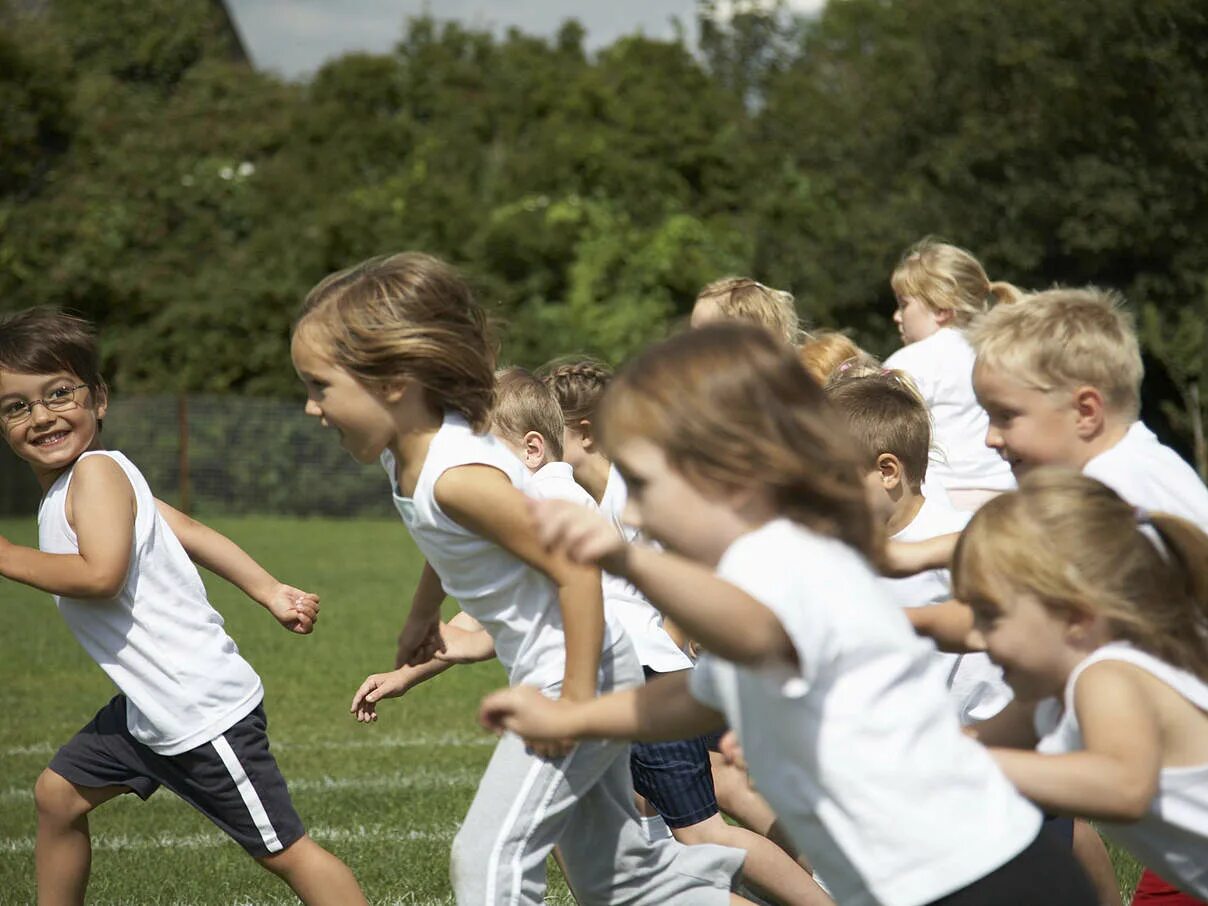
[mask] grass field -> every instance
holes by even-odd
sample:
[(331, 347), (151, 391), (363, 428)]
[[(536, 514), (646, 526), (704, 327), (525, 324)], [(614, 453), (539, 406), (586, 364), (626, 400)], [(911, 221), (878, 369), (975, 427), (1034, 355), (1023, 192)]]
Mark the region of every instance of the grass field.
[[(449, 903), (448, 848), (495, 741), (476, 727), (473, 716), (482, 694), (506, 681), (497, 663), (458, 668), (382, 708), (376, 725), (358, 726), (347, 713), (352, 693), (367, 673), (389, 668), (404, 609), (421, 563), (400, 522), (241, 518), (212, 521), (281, 578), (322, 595), (322, 618), (312, 637), (293, 637), (238, 592), (206, 574), (213, 603), (225, 617), (228, 630), (264, 680), (272, 746), (310, 833), (352, 867), (372, 904)], [(34, 781), (53, 753), (113, 695), (112, 686), (75, 641), (47, 595), (0, 579), (0, 601), (7, 628), (0, 649), (0, 905), (33, 903)], [(94, 852), (90, 902), (96, 906), (281, 904), (296, 902), (286, 889), (188, 806), (162, 790), (144, 804), (131, 795), (107, 804), (91, 818)], [(0, 520), (0, 534), (20, 543), (35, 544), (35, 525), (31, 520)], [(1126, 856), (1115, 857), (1123, 888), (1135, 883), (1137, 868)], [(561, 880), (551, 871), (551, 900), (568, 903)]]

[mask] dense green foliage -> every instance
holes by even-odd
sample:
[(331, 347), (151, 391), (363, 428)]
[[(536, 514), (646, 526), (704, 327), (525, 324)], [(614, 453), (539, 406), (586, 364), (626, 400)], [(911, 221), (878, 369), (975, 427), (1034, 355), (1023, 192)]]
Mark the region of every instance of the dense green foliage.
[(213, 4), (199, 0), (53, 0), (38, 18), (8, 16), (0, 33), (0, 309), (48, 302), (80, 309), (103, 324), (108, 371), (120, 392), (178, 390), (275, 394), (294, 392), (285, 339), (298, 299), (321, 275), (374, 253), (417, 247), (453, 260), (473, 279), (502, 326), (504, 357), (529, 364), (576, 349), (620, 360), (683, 317), (699, 284), (728, 272), (745, 272), (795, 292), (807, 322), (850, 328), (863, 343), (883, 354), (894, 345), (887, 275), (903, 249), (924, 234), (938, 234), (974, 250), (994, 277), (1030, 287), (1091, 282), (1121, 288), (1137, 310), (1152, 373), (1145, 413), (1191, 454), (1195, 420), (1208, 406), (1208, 85), (1208, 7), (1198, 0), (998, 0), (834, 0), (816, 20), (750, 12), (720, 23), (704, 16), (699, 53), (681, 43), (629, 38), (590, 55), (574, 22), (548, 41), (513, 32), (502, 37), (424, 18), (407, 22), (393, 54), (335, 59), (304, 84), (285, 83), (234, 61)]

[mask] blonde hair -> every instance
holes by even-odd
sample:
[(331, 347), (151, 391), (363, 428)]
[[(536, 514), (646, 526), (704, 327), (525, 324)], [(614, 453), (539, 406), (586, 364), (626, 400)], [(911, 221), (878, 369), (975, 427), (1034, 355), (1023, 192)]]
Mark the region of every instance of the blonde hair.
[(474, 300), (470, 288), (450, 266), (432, 256), (409, 252), (373, 258), (324, 278), (306, 296), (293, 330), (320, 330), (329, 358), (366, 386), (382, 388), (406, 378), (423, 387), (434, 406), (459, 412), (478, 430), (484, 427), (493, 401), (495, 350), (485, 315)]
[(1123, 298), (1117, 293), (1092, 287), (1077, 289), (1055, 289), (1026, 296), (1017, 305), (998, 307), (984, 317), (967, 333), (975, 352), (977, 365), (1008, 373), (1044, 392), (1090, 385), (1101, 392), (1112, 411), (1135, 417), (1140, 407), (1140, 387), (1144, 371), (1133, 320), (1123, 308)]
[(894, 454), (904, 467), (906, 483), (916, 490), (926, 477), (931, 441), (931, 421), (928, 409), (917, 388), (907, 375), (898, 371), (883, 371), (874, 374), (836, 380), (827, 386), (826, 393), (831, 404), (845, 419), (849, 430), (862, 455), (865, 469), (875, 468), (877, 457), (884, 453)]
[(618, 373), (600, 405), (601, 440), (611, 455), (627, 437), (641, 437), (660, 447), (671, 466), (695, 484), (705, 482), (731, 488), (766, 487), (780, 513), (822, 534), (840, 539), (874, 560), (879, 557), (879, 541), (862, 485), (858, 454), (840, 418), (828, 404), (819, 386), (805, 373), (794, 351), (757, 326), (723, 321), (680, 334), (650, 347)]
[(873, 368), (879, 367), (877, 360), (859, 347), (856, 343), (843, 333), (831, 330), (814, 331), (805, 338), (799, 349), (799, 357), (807, 372), (821, 385), (825, 387), (829, 381), (840, 376), (839, 369), (843, 366), (850, 368), (859, 366)]
[(1094, 614), (1104, 617), (1113, 636), (1208, 680), (1208, 537), (1194, 525), (1176, 517), (1137, 510), (1100, 482), (1072, 471), (1044, 467), (1026, 475), (1017, 492), (1000, 495), (979, 509), (959, 540), (954, 557), (954, 592), (960, 600), (996, 602), (1008, 589), (1034, 594), (1050, 611)]
[(496, 372), (495, 401), (490, 414), (491, 430), (513, 442), (520, 443), (528, 432), (536, 432), (542, 436), (552, 460), (561, 460), (563, 456), (563, 415), (558, 403), (550, 389), (530, 372), (520, 367), (509, 367)]
[(768, 287), (750, 278), (730, 276), (712, 282), (703, 287), (697, 295), (696, 303), (709, 302), (717, 306), (724, 318), (749, 322), (762, 326), (783, 342), (795, 346), (801, 342), (803, 335), (798, 316), (793, 295), (789, 292)]
[(891, 276), (892, 289), (899, 300), (909, 297), (918, 300), (934, 313), (951, 312), (954, 325), (963, 328), (997, 303), (1014, 302), (1020, 297), (1021, 292), (1009, 283), (990, 281), (979, 261), (965, 249), (938, 240), (933, 237), (925, 237), (905, 253)]
[(584, 419), (593, 421), (601, 398), (613, 376), (613, 371), (608, 365), (596, 359), (585, 357), (563, 357), (550, 362), (538, 369), (537, 375), (552, 392), (562, 411), (564, 422), (568, 425), (574, 426)]

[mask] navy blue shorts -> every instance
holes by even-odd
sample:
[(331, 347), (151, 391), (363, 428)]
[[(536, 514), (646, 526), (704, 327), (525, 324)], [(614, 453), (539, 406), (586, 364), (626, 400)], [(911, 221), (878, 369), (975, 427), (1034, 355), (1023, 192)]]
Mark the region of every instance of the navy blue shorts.
[(260, 705), (220, 736), (189, 751), (168, 757), (157, 753), (131, 736), (126, 723), (126, 697), (119, 694), (53, 756), (48, 768), (77, 786), (89, 788), (123, 785), (145, 800), (161, 786), (167, 787), (207, 817), (256, 859), (282, 851), (306, 833), (302, 822), (293, 807), (283, 776), (269, 750), (266, 715)]
[[(634, 789), (651, 803), (670, 828), (689, 827), (719, 813), (713, 782), (706, 737), (698, 737), (693, 739), (653, 743), (632, 743), (630, 751), (630, 763)], [(647, 668), (645, 672), (648, 680), (659, 675)]]

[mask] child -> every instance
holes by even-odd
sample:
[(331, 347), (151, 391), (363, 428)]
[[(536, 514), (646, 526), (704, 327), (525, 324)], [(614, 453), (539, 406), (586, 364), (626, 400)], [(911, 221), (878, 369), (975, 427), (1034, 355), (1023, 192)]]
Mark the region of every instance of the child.
[(87, 814), (109, 800), (132, 791), (145, 800), (162, 784), (206, 815), (267, 869), (281, 877), (308, 904), (365, 904), (355, 879), (343, 863), (307, 836), (269, 749), (261, 681), (224, 631), (222, 617), (209, 605), (202, 582), (169, 522), (180, 526), (194, 556), (257, 600), (287, 629), (308, 634), (317, 616), (317, 599), (273, 579), (237, 546), (165, 506), (162, 515), (140, 471), (120, 453), (105, 450), (99, 437), (109, 398), (91, 328), (78, 317), (31, 309), (0, 320), (0, 426), (12, 451), (29, 463), (45, 493), (39, 512), (39, 551), (0, 541), (0, 574), (51, 593), (74, 634), (120, 692), (57, 754), (35, 784), (38, 828), (35, 856), (39, 904), (83, 903), (92, 859)]
[[(828, 399), (845, 421), (860, 455), (864, 481), (876, 517), (884, 524), (891, 541), (915, 542), (962, 531), (970, 516), (922, 492), (930, 448), (930, 422), (927, 410), (917, 391), (903, 375), (888, 373), (833, 382), (827, 389)], [(950, 697), (963, 726), (991, 718), (1011, 699), (1000, 674), (984, 653), (950, 654), (936, 652), (934, 658), (942, 665)], [(891, 597), (903, 608), (918, 608), (951, 600), (950, 574), (944, 569), (933, 569), (908, 577), (881, 580)]]
[(1039, 888), (1065, 906), (1091, 906), (1094, 895), (1066, 852), (1039, 832), (1040, 819), (978, 746), (961, 732), (924, 644), (915, 638), (900, 610), (884, 597), (864, 557), (873, 556), (875, 532), (846, 431), (792, 351), (758, 329), (725, 323), (686, 333), (652, 347), (613, 382), (599, 415), (605, 447), (627, 477), (634, 517), (668, 552), (625, 543), (598, 515), (555, 501), (534, 506), (548, 544), (574, 558), (627, 576), (706, 648), (697, 668), (588, 703), (551, 702), (521, 686), (484, 700), (480, 719), (535, 740), (567, 737), (656, 739), (709, 731), (729, 721), (744, 747), (751, 774), (842, 904), (893, 906), (1032, 903)]
[(1038, 469), (1022, 479), (1019, 491), (992, 501), (975, 516), (958, 545), (954, 572), (958, 594), (975, 607), (975, 640), (1002, 666), (1019, 702), (1031, 704), (1026, 721), (990, 722), (980, 736), (987, 744), (1037, 747), (1040, 754), (996, 748), (993, 754), (1022, 793), (1049, 810), (1097, 818), (1104, 831), (1189, 894), (1208, 898), (1208, 611), (1208, 536), (1186, 520), (1136, 509), (1102, 483), (1066, 470)]
[[(380, 459), (389, 476), (395, 505), (427, 562), (399, 642), (399, 660), (416, 665), (429, 660), (441, 646), (439, 608), (447, 592), (491, 634), (496, 653), (513, 683), (528, 682), (568, 702), (642, 683), (640, 667), (623, 637), (613, 638), (604, 624), (599, 572), (548, 553), (529, 528), (522, 464), (499, 441), (482, 434), (494, 395), (493, 353), (483, 315), (465, 283), (445, 264), (425, 255), (406, 253), (368, 261), (325, 278), (307, 296), (292, 337), (292, 358), (309, 396), (305, 410), (339, 432), (342, 445), (361, 463)], [(573, 890), (586, 902), (730, 903), (732, 878), (741, 865), (742, 853), (719, 847), (674, 848), (646, 841), (634, 810), (624, 744), (552, 742), (529, 752), (519, 738), (507, 735), (497, 746), (452, 849), (452, 882), (459, 904), (540, 904), (544, 898), (546, 856), (559, 844)]]
[(943, 486), (954, 507), (971, 512), (992, 495), (1015, 486), (1008, 467), (984, 447), (987, 416), (976, 400), (971, 381), (974, 355), (963, 331), (994, 302), (1014, 300), (1016, 291), (1006, 283), (991, 283), (977, 260), (964, 249), (926, 238), (907, 252), (893, 273), (891, 283), (898, 304), (893, 316), (905, 345), (886, 360), (885, 367), (906, 372), (917, 385), (932, 416), (937, 457), (930, 470), (932, 480)]
[(798, 346), (806, 336), (801, 328), (793, 296), (788, 292), (771, 288), (746, 277), (726, 277), (708, 284), (699, 291), (689, 322), (693, 328), (719, 320), (737, 320), (757, 324), (788, 345)]
[[(637, 742), (631, 746), (630, 761), (635, 789), (658, 813), (643, 821), (656, 836), (665, 827), (678, 841), (686, 844), (715, 843), (739, 847), (747, 851), (743, 879), (783, 904), (829, 902), (813, 880), (783, 849), (760, 835), (727, 823), (721, 816), (714, 786), (707, 738), (696, 737), (651, 743)], [(543, 376), (560, 406), (565, 424), (563, 453), (575, 476), (619, 535), (632, 543), (639, 541), (639, 532), (626, 522), (627, 494), (625, 482), (599, 446), (595, 431), (596, 409), (613, 373), (601, 362), (586, 360), (558, 360), (542, 369)], [(692, 669), (693, 664), (682, 649), (685, 641), (632, 583), (608, 572), (604, 574), (605, 605), (617, 616), (635, 646), (647, 681)]]

